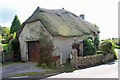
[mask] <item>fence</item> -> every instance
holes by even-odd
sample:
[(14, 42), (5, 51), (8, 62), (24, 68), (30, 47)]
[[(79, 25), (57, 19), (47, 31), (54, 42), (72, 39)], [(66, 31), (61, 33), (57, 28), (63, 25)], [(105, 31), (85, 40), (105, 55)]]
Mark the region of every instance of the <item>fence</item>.
[(9, 52), (3, 51), (2, 54), (2, 62), (13, 61), (13, 52)]
[(73, 49), (71, 52), (72, 56), (71, 62), (72, 66), (78, 68), (78, 67), (81, 68), (87, 67), (100, 64), (107, 62), (111, 60), (114, 60), (114, 54), (112, 53), (108, 53), (108, 54), (104, 56), (103, 54), (94, 55), (82, 57), (78, 57), (77, 54), (77, 50)]

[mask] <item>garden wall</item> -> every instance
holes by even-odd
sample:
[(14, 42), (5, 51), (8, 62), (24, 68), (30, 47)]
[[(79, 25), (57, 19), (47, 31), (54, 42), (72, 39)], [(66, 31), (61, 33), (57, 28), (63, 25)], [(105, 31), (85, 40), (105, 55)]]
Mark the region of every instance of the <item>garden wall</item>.
[(108, 54), (104, 56), (103, 54), (94, 55), (82, 57), (77, 57), (77, 49), (76, 51), (75, 49), (71, 51), (72, 55), (72, 61), (71, 59), (72, 66), (78, 68), (78, 67), (81, 68), (92, 66), (97, 65), (108, 62), (112, 60), (114, 60), (114, 54), (108, 53)]

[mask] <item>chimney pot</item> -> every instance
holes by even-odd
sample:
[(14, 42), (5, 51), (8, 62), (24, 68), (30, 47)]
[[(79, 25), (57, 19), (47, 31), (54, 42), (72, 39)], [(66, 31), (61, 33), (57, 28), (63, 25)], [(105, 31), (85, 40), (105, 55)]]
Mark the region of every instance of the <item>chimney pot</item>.
[(84, 20), (85, 15), (84, 14), (80, 14), (80, 17)]

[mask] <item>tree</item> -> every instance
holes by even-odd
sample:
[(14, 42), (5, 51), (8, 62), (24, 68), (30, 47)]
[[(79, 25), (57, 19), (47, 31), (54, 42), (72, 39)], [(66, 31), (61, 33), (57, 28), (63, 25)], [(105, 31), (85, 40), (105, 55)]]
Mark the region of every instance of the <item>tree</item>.
[(9, 28), (5, 27), (1, 27), (2, 33), (3, 38), (4, 37), (9, 34), (9, 30), (10, 32)]
[(16, 32), (17, 32), (17, 31), (21, 25), (20, 20), (19, 20), (17, 15), (15, 15), (14, 20), (13, 19), (12, 24), (10, 28), (10, 34)]

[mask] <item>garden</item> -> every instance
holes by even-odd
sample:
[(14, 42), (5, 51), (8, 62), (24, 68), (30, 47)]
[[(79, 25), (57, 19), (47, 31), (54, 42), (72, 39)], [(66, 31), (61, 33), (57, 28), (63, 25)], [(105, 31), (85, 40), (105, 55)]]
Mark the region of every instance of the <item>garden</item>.
[[(20, 55), (18, 45), (19, 47), (19, 43), (18, 40), (14, 37), (16, 37), (16, 33), (19, 28), (21, 25), (21, 24), (16, 14), (14, 18), (14, 19), (10, 28), (8, 27), (1, 27), (0, 25), (0, 44), (3, 46), (2, 51), (2, 56), (5, 56), (2, 58), (2, 62), (8, 61), (6, 62), (16, 61), (20, 61)], [(17, 56), (17, 60), (16, 58)]]

